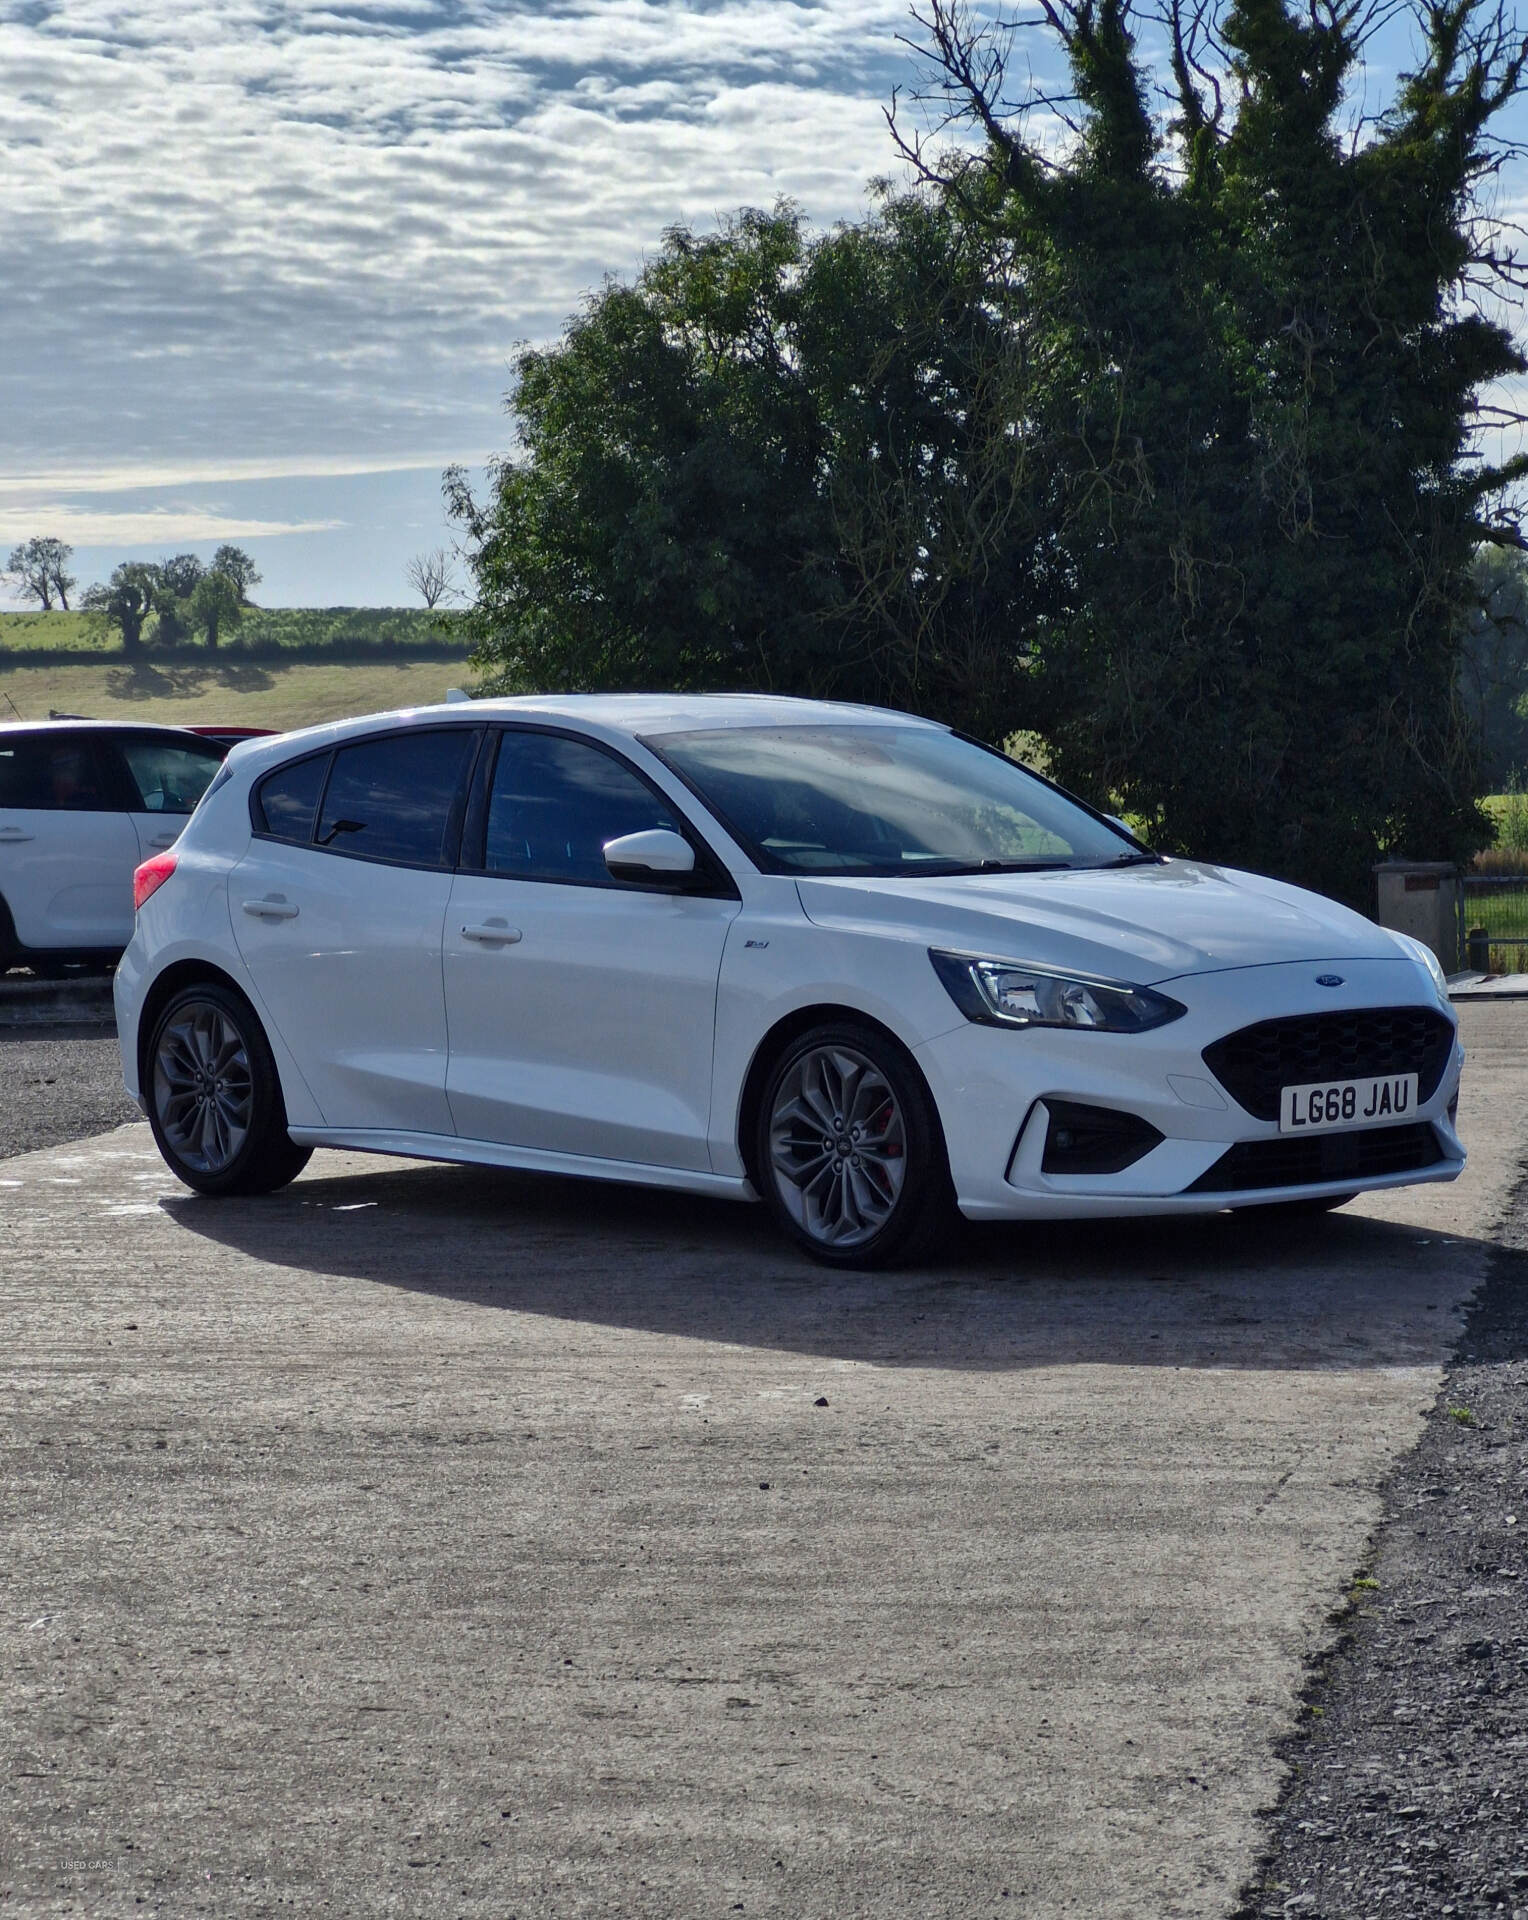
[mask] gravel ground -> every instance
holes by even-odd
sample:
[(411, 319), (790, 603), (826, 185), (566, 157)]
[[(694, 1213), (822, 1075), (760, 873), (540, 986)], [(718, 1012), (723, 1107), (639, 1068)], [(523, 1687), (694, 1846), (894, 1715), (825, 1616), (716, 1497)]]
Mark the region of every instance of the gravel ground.
[(1528, 1186), (1523, 1182), (1419, 1448), (1401, 1461), (1392, 1479), (1369, 1567), (1356, 1577), (1334, 1656), (1311, 1678), (1306, 1724), (1285, 1755), (1295, 1770), (1274, 1820), (1270, 1851), (1241, 1909), (1242, 1920), (1294, 1914), (1313, 1920), (1411, 1920), (1415, 1916), (1502, 1916), (1528, 1920), (1528, 1350)]
[(0, 1159), (94, 1135), (142, 1117), (124, 1091), (115, 1031), (100, 1025), (35, 1028), (0, 1028)]

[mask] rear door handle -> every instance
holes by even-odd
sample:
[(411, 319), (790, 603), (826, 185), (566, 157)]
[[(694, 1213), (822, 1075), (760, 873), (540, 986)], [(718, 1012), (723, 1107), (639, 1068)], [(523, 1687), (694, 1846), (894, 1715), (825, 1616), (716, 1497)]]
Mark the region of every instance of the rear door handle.
[(149, 845), (158, 850), (167, 849), (174, 845), (178, 836), (173, 836), (154, 838), (149, 841)]
[(299, 906), (279, 898), (265, 898), (267, 899), (246, 900), (242, 903), (243, 909), (246, 913), (257, 917), (275, 919), (295, 919), (300, 911)]
[(519, 943), (523, 937), (521, 930), (511, 928), (504, 922), (491, 922), (486, 924), (462, 925), (461, 932), (464, 938), (485, 944), (508, 945)]

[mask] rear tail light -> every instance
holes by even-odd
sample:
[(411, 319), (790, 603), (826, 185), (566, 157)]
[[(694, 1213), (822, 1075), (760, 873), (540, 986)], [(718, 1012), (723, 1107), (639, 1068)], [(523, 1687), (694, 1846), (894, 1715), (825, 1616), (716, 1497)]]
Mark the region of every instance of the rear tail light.
[(135, 912), (141, 909), (148, 899), (169, 879), (176, 869), (177, 861), (174, 852), (166, 852), (155, 856), (137, 867), (133, 877), (133, 891)]

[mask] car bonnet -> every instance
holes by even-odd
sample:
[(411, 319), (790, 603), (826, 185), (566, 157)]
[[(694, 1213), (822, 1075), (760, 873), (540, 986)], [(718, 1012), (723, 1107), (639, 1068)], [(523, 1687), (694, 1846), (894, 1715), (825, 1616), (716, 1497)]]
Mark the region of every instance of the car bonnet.
[(798, 891), (806, 917), (819, 926), (903, 934), (953, 949), (1151, 984), (1190, 974), (1295, 961), (1402, 958), (1392, 937), (1371, 922), (1332, 900), (1258, 876), (1186, 862), (1127, 868), (918, 878), (799, 877)]

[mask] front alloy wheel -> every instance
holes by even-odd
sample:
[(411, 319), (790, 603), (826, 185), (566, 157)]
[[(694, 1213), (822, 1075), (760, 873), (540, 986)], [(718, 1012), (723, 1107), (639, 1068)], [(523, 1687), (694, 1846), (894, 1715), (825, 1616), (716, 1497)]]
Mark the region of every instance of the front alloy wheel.
[(762, 1104), (756, 1154), (766, 1199), (787, 1231), (818, 1259), (835, 1266), (881, 1266), (924, 1245), (928, 1228), (944, 1218), (947, 1181), (937, 1120), (922, 1081), (893, 1044), (872, 1030), (847, 1025), (813, 1030), (788, 1049), (771, 1074)]

